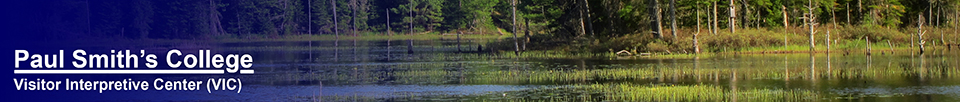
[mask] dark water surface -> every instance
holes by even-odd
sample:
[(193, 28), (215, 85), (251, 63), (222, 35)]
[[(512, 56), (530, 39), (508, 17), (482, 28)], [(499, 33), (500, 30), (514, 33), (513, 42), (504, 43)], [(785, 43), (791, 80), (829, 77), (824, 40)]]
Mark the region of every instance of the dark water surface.
[(458, 50), (456, 40), (414, 40), (346, 41), (333, 41), (259, 42), (235, 43), (220, 43), (217, 51), (251, 53), (257, 60), (257, 75), (241, 76), (246, 80), (245, 94), (237, 97), (272, 97), (276, 100), (309, 101), (314, 100), (337, 101), (512, 101), (517, 100), (534, 101), (538, 100), (557, 101), (785, 101), (960, 101), (960, 55), (956, 49), (928, 51), (923, 55), (904, 52), (867, 55), (858, 53), (808, 54), (762, 54), (740, 55), (713, 55), (689, 58), (670, 59), (641, 57), (631, 58), (507, 58), (477, 51), (477, 41), (463, 40)]

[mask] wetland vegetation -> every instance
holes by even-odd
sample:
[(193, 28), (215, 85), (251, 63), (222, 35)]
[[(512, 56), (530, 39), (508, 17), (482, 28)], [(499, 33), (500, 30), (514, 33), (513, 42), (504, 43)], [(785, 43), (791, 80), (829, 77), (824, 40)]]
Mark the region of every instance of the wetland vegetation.
[[(286, 100), (320, 100), (415, 101), (847, 101), (862, 100), (866, 101), (889, 100), (912, 101), (916, 100), (945, 101), (958, 100), (956, 90), (960, 90), (960, 71), (958, 67), (958, 50), (939, 49), (922, 54), (902, 53), (867, 55), (863, 53), (777, 53), (755, 54), (720, 53), (668, 57), (566, 56), (535, 56), (533, 51), (514, 58), (512, 53), (502, 54), (468, 51), (457, 51), (456, 46), (450, 46), (450, 40), (413, 40), (413, 53), (408, 52), (409, 41), (403, 40), (386, 42), (381, 40), (340, 41), (341, 45), (323, 44), (305, 44), (312, 41), (294, 41), (267, 43), (260, 45), (238, 44), (224, 49), (254, 51), (256, 56), (266, 62), (256, 66), (264, 69), (254, 76), (243, 76), (250, 80), (256, 80), (253, 84), (269, 87), (297, 89)], [(266, 46), (300, 46), (282, 48)], [(313, 43), (332, 43), (324, 41), (313, 41)], [(484, 41), (470, 41), (469, 45)], [(287, 92), (264, 92), (269, 93), (291, 93)], [(221, 45), (234, 45), (229, 42)]]
[(177, 0), (161, 1), (149, 0), (115, 1), (111, 0), (63, 0), (59, 1), (31, 1), (23, 6), (37, 7), (36, 12), (27, 13), (22, 36), (11, 41), (38, 42), (12, 46), (51, 45), (49, 41), (59, 41), (93, 49), (135, 48), (140, 49), (179, 49), (183, 50), (210, 49), (215, 51), (248, 53), (257, 59), (257, 74), (230, 76), (243, 78), (247, 84), (245, 93), (226, 99), (210, 101), (960, 101), (960, 19), (960, 0), (675, 0), (600, 0)]

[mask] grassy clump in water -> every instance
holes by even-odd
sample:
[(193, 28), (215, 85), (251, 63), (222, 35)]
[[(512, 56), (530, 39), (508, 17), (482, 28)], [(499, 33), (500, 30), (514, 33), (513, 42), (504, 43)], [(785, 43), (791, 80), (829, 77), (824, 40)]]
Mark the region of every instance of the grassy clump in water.
[(638, 79), (658, 78), (663, 79), (680, 79), (713, 80), (733, 78), (740, 79), (786, 79), (801, 78), (806, 79), (829, 78), (877, 78), (881, 79), (895, 77), (917, 75), (924, 75), (921, 77), (959, 77), (956, 73), (960, 73), (960, 70), (943, 67), (915, 68), (908, 66), (886, 66), (867, 69), (854, 66), (836, 65), (835, 68), (827, 68), (819, 67), (811, 69), (810, 67), (795, 67), (783, 68), (763, 67), (727, 68), (703, 68), (681, 67), (659, 68), (654, 67), (634, 68), (583, 69), (549, 70), (521, 70), (499, 71), (477, 71), (465, 72), (465, 74), (473, 76), (467, 78), (470, 82), (485, 83), (551, 83), (569, 81), (581, 81), (607, 79), (607, 80)]
[(738, 89), (727, 90), (719, 86), (707, 85), (675, 86), (677, 85), (644, 85), (622, 84), (594, 84), (586, 87), (588, 88), (602, 90), (607, 93), (606, 94), (605, 100), (643, 101), (753, 101), (762, 102), (787, 100), (798, 101), (811, 101), (816, 100), (820, 97), (816, 92), (804, 90), (790, 90), (768, 89), (754, 89), (736, 90)]
[(582, 85), (560, 86), (548, 88), (539, 88), (517, 91), (493, 93), (475, 96), (466, 96), (478, 100), (501, 101), (554, 101), (559, 100), (594, 101), (738, 101), (759, 102), (782, 101), (816, 101), (822, 99), (823, 96), (814, 91), (804, 90), (763, 89), (727, 89), (720, 86), (710, 85), (644, 85), (620, 83), (621, 84), (598, 84)]

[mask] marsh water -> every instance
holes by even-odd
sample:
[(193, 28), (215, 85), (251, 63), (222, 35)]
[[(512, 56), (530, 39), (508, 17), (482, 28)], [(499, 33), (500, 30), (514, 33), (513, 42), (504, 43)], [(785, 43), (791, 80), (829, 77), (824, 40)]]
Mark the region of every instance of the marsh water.
[(215, 45), (218, 51), (251, 53), (257, 60), (257, 74), (239, 76), (246, 79), (244, 91), (239, 97), (271, 97), (269, 101), (311, 101), (315, 100), (332, 101), (960, 101), (960, 55), (958, 50), (930, 50), (921, 55), (907, 51), (895, 52), (874, 52), (869, 56), (859, 52), (843, 52), (811, 54), (722, 54), (671, 58), (655, 57), (535, 57), (513, 58), (490, 53), (489, 49), (477, 46), (484, 40), (464, 40), (459, 42), (453, 39), (425, 40), (395, 40), (286, 41), (219, 43)]

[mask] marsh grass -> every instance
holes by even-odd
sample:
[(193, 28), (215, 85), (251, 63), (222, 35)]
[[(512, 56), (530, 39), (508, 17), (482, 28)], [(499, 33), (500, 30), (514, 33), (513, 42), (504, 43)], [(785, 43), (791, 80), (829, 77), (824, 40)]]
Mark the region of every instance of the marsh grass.
[(468, 95), (421, 95), (405, 93), (395, 93), (403, 97), (387, 98), (372, 98), (360, 96), (338, 95), (315, 97), (310, 98), (318, 98), (324, 101), (383, 101), (387, 100), (398, 101), (491, 101), (514, 102), (568, 101), (745, 101), (756, 102), (760, 101), (764, 102), (775, 101), (817, 101), (823, 99), (824, 96), (815, 91), (792, 89), (769, 89), (761, 88), (739, 89), (731, 89), (713, 85), (664, 85), (660, 84), (652, 85), (643, 85), (623, 83), (609, 83), (605, 84), (584, 84), (533, 88), (524, 90), (503, 92), (494, 92), (482, 94)]
[(814, 91), (804, 90), (770, 89), (756, 88), (758, 89), (730, 89), (712, 85), (643, 85), (623, 83), (608, 83), (604, 84), (584, 84), (552, 87), (548, 88), (538, 88), (516, 91), (486, 94), (467, 97), (479, 97), (486, 101), (515, 101), (519, 102), (534, 101), (742, 101), (759, 102), (782, 101), (816, 101), (822, 99), (823, 96)]
[(611, 56), (611, 54), (603, 53), (575, 53), (562, 51), (552, 50), (539, 50), (537, 51), (523, 51), (519, 53), (519, 55), (515, 54), (514, 51), (499, 51), (491, 55), (493, 56), (490, 57), (499, 58), (588, 58), (607, 57)]
[(818, 100), (822, 97), (813, 91), (801, 90), (763, 89), (725, 89), (721, 87), (712, 85), (645, 85), (623, 84), (593, 84), (586, 87), (604, 91), (608, 97), (605, 97), (606, 100), (639, 101), (748, 101), (753, 102), (786, 101), (813, 101)]
[(538, 70), (501, 70), (489, 71), (477, 70), (458, 72), (454, 72), (437, 70), (406, 72), (402, 73), (418, 73), (416, 74), (402, 74), (405, 75), (417, 75), (417, 77), (423, 77), (431, 75), (437, 75), (432, 77), (448, 77), (450, 73), (465, 77), (464, 79), (470, 83), (491, 83), (508, 84), (531, 83), (556, 83), (585, 81), (606, 80), (650, 79), (694, 79), (698, 80), (725, 79), (735, 78), (742, 79), (798, 79), (841, 78), (880, 78), (910, 76), (918, 76), (932, 78), (955, 77), (960, 77), (960, 70), (943, 67), (928, 66), (923, 68), (919, 68), (908, 66), (894, 66), (878, 65), (886, 63), (875, 63), (877, 67), (869, 68), (860, 68), (838, 64), (832, 66), (835, 68), (826, 68), (819, 66), (815, 68), (805, 67), (772, 68), (766, 67), (744, 68), (711, 68), (673, 67), (652, 67), (630, 68), (583, 69)]

